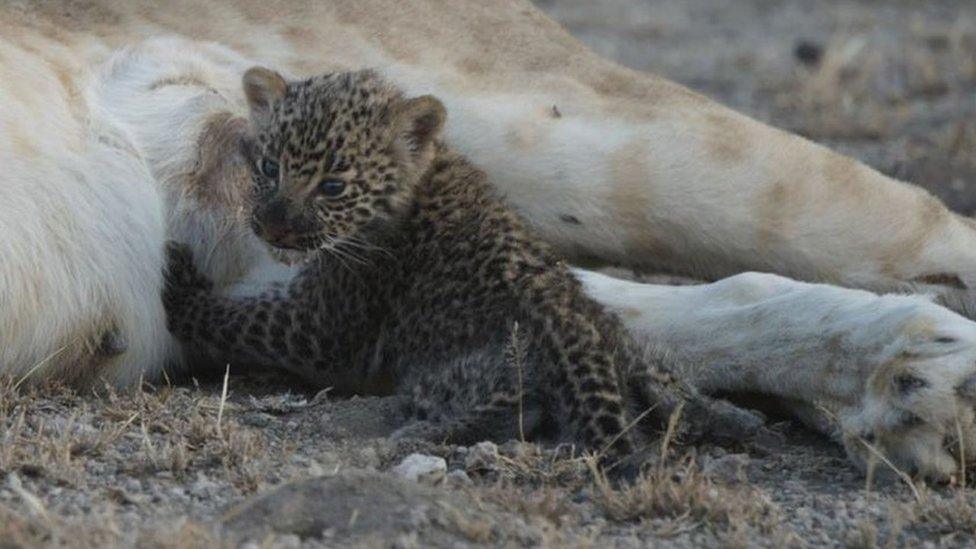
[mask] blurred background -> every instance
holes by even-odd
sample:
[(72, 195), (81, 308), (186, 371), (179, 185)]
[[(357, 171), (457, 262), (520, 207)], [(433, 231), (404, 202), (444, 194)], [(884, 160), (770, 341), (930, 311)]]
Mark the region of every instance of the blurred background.
[(976, 0), (535, 0), (536, 4), (599, 53), (632, 68), (653, 72), (681, 83), (749, 115), (820, 142), (862, 160), (887, 174), (923, 185), (961, 213), (976, 214)]

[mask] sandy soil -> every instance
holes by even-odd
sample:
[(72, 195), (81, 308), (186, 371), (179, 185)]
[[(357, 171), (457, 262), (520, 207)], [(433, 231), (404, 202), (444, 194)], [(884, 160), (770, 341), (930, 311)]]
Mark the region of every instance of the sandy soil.
[[(281, 375), (231, 375), (225, 399), (223, 379), (182, 380), (131, 395), (75, 393), (57, 388), (29, 389), (0, 383), (0, 547), (33, 546), (329, 546), (646, 546), (976, 546), (976, 483), (934, 487), (894, 480), (867, 482), (833, 443), (786, 420), (772, 425), (782, 436), (737, 447), (684, 447), (674, 440), (659, 451), (663, 457), (634, 487), (615, 487), (592, 475), (587, 460), (566, 449), (545, 449), (517, 442), (460, 447), (391, 441), (387, 436), (401, 423), (399, 402), (391, 398), (339, 398), (309, 390)], [(976, 2), (748, 0), (722, 3), (709, 0), (542, 0), (538, 4), (598, 51), (631, 67), (658, 72), (763, 120), (833, 146), (895, 176), (921, 183), (967, 214), (976, 206), (976, 87)]]

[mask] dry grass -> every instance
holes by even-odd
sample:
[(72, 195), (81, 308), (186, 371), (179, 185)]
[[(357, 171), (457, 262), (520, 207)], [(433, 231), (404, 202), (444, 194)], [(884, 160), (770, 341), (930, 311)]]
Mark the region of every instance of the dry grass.
[[(745, 546), (757, 535), (772, 536), (785, 542), (792, 539), (790, 530), (781, 526), (782, 519), (778, 510), (760, 490), (747, 486), (733, 487), (715, 483), (704, 476), (690, 455), (675, 462), (653, 466), (632, 483), (615, 483), (597, 466), (595, 456), (574, 454), (569, 451), (547, 451), (534, 444), (510, 443), (503, 446), (494, 469), (494, 484), (474, 490), (478, 498), (512, 511), (544, 532), (550, 545), (557, 546), (568, 543), (567, 530), (579, 525), (582, 509), (591, 502), (601, 514), (614, 523), (637, 523), (658, 537), (671, 537), (697, 529), (703, 529), (716, 535), (728, 545)], [(586, 539), (586, 532), (574, 531), (572, 540)], [(600, 532), (589, 532), (591, 538)]]
[(195, 389), (166, 387), (119, 393), (107, 388), (99, 395), (83, 395), (61, 386), (52, 385), (16, 389), (8, 379), (0, 384), (0, 471), (25, 470), (34, 474), (52, 474), (70, 482), (78, 482), (87, 461), (107, 457), (110, 452), (127, 452), (126, 467), (129, 472), (144, 474), (167, 470), (178, 476), (192, 469), (206, 468), (220, 471), (246, 491), (257, 488), (253, 464), (263, 451), (263, 442), (259, 432), (246, 429), (230, 418), (218, 423), (219, 399)]
[(169, 524), (156, 525), (141, 533), (132, 540), (111, 514), (72, 521), (48, 515), (43, 517), (26, 515), (0, 504), (0, 548), (69, 547), (79, 549), (98, 549), (122, 545), (133, 545), (144, 548), (163, 549), (200, 549), (222, 547), (221, 543), (211, 530), (199, 524), (184, 520)]
[(913, 515), (910, 520), (913, 525), (923, 528), (945, 540), (948, 536), (957, 540), (969, 539), (976, 539), (976, 500), (971, 490), (959, 489), (955, 494), (948, 497), (927, 497), (912, 508)]
[(111, 517), (105, 517), (97, 521), (86, 521), (85, 525), (69, 523), (47, 515), (41, 516), (31, 516), (0, 504), (0, 547), (5, 548), (36, 547), (59, 547), (96, 548), (105, 547), (115, 543), (120, 537), (118, 530)]
[(656, 519), (664, 519), (655, 530), (659, 536), (673, 535), (689, 529), (704, 527), (722, 533), (733, 534), (739, 531), (754, 530), (768, 535), (774, 532), (781, 521), (776, 508), (764, 494), (757, 490), (745, 487), (735, 488), (714, 483), (701, 474), (693, 459), (686, 457), (671, 465), (659, 465), (644, 472), (631, 484), (616, 486), (596, 467), (591, 468), (594, 481), (594, 495), (599, 508), (612, 520), (623, 522), (646, 521)]
[[(141, 489), (152, 483), (161, 491), (172, 485), (184, 486), (202, 474), (242, 495), (254, 492), (262, 484), (261, 465), (266, 459), (264, 434), (237, 423), (232, 405), (228, 404), (218, 427), (220, 397), (198, 389), (165, 387), (119, 393), (107, 388), (97, 394), (77, 392), (58, 385), (18, 386), (15, 380), (1, 379), (0, 384), (0, 546), (21, 547), (52, 546), (95, 547), (133, 544), (139, 535), (138, 546), (167, 547), (213, 546), (193, 522), (160, 517), (136, 532), (131, 531), (132, 507), (150, 502), (154, 493), (129, 493), (120, 479), (142, 479)], [(129, 514), (124, 527), (114, 513)]]
[(803, 121), (796, 130), (809, 137), (832, 139), (878, 139), (889, 136), (900, 125), (911, 120), (914, 115), (911, 108), (915, 101), (936, 101), (946, 97), (966, 97), (965, 90), (976, 82), (976, 61), (972, 53), (976, 44), (976, 28), (969, 28), (962, 22), (953, 27), (934, 28), (914, 20), (901, 40), (893, 41), (866, 28), (856, 25), (833, 34), (825, 45), (821, 60), (812, 67), (796, 67), (795, 77), (777, 82), (770, 90), (779, 108), (803, 114)]

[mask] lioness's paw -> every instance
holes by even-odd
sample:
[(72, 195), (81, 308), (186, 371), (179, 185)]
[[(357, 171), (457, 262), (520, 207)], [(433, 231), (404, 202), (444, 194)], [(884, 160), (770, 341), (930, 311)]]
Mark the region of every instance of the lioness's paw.
[(878, 359), (867, 372), (863, 396), (857, 404), (838, 409), (845, 447), (853, 459), (864, 467), (873, 462), (880, 470), (888, 469), (889, 464), (906, 473), (934, 480), (948, 480), (961, 470), (962, 462), (976, 462), (976, 426), (974, 422), (974, 405), (976, 401), (976, 324), (943, 308), (924, 303), (904, 309), (904, 322), (899, 322), (895, 337), (876, 351)]

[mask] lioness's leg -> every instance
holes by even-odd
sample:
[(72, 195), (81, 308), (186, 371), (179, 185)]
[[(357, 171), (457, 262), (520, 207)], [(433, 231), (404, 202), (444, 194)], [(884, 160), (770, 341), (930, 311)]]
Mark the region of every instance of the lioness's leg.
[[(616, 264), (671, 272), (715, 280), (745, 271), (773, 272), (799, 279), (881, 291), (927, 291), (946, 297), (946, 304), (963, 313), (976, 282), (976, 232), (972, 221), (953, 213), (925, 190), (887, 177), (859, 163), (806, 140), (769, 127), (710, 103), (676, 102), (652, 116), (627, 119), (563, 107), (561, 119), (532, 116), (536, 105), (512, 106), (512, 99), (459, 98), (449, 107), (459, 126), (451, 136), (486, 167), (511, 201), (564, 254), (583, 265)], [(524, 154), (510, 137), (530, 122), (532, 126), (531, 154)]]
[(942, 444), (962, 433), (966, 456), (976, 457), (972, 407), (976, 396), (976, 323), (916, 296), (879, 296), (864, 291), (797, 282), (776, 275), (745, 273), (709, 285), (680, 287), (639, 284), (584, 271), (576, 271), (588, 294), (619, 314), (634, 334), (677, 354), (689, 380), (703, 391), (759, 391), (823, 407), (836, 415), (846, 446), (855, 459), (863, 460), (868, 452), (861, 440), (870, 442), (900, 467), (939, 478), (954, 472), (955, 463)]

